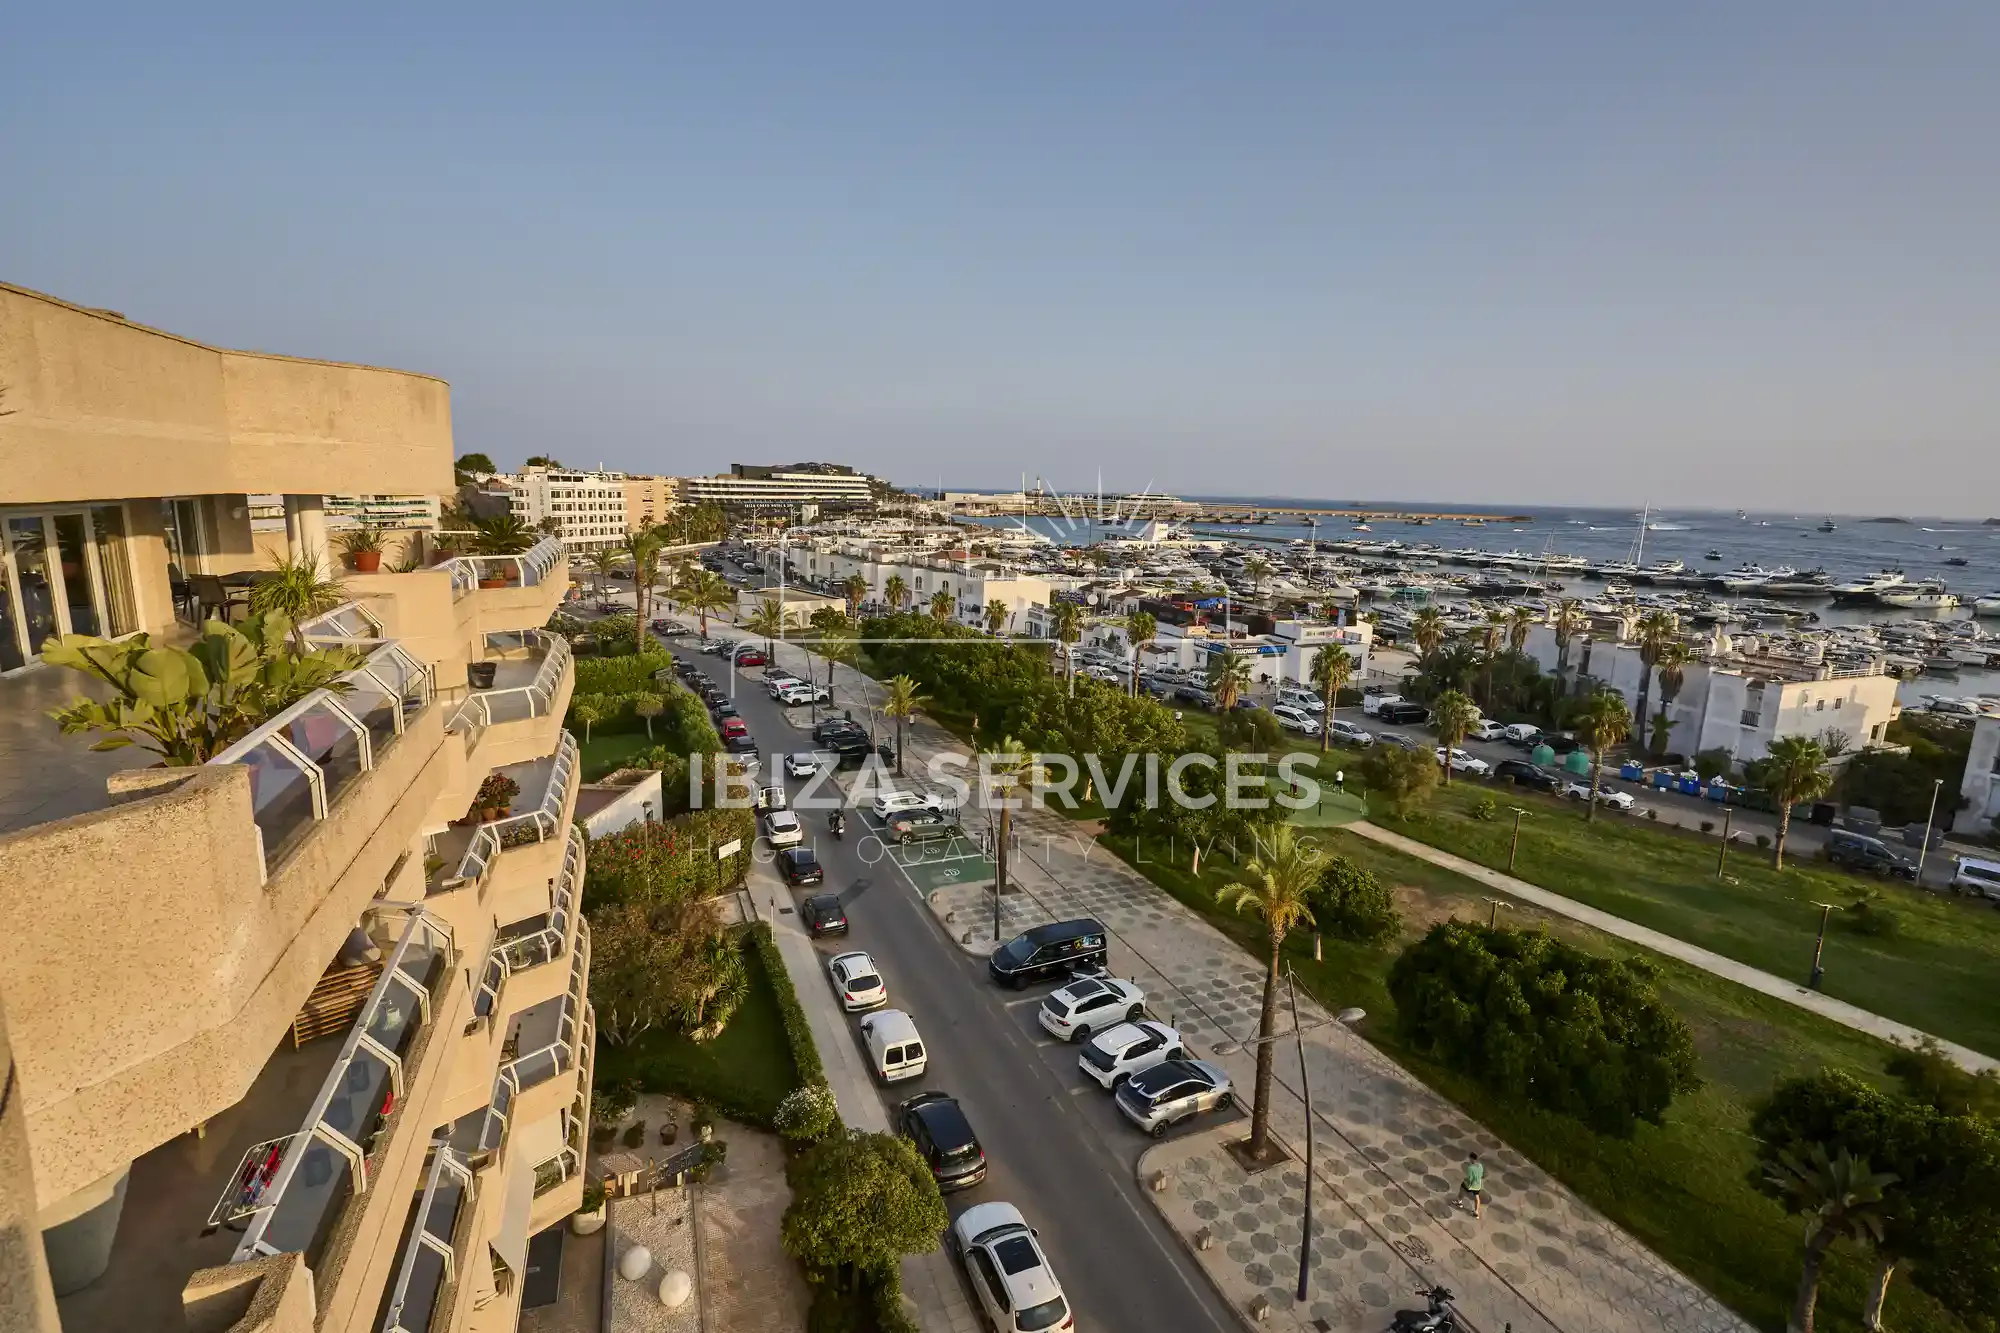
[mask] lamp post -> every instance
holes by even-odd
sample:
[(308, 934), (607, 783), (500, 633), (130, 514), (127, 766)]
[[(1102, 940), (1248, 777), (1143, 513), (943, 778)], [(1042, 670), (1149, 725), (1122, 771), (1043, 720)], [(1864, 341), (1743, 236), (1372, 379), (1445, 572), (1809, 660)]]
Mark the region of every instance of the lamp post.
[(1723, 876), (1730, 836), (1730, 830), (1733, 814), (1733, 807), (1725, 806), (1725, 818), (1722, 833), (1721, 845), (1718, 854), (1718, 861), (1716, 871), (1716, 876), (1719, 881)]
[(1290, 1033), (1280, 1033), (1243, 1042), (1223, 1041), (1212, 1048), (1213, 1054), (1222, 1055), (1292, 1036), (1296, 1044), (1301, 1076), (1301, 1096), (1306, 1112), (1306, 1151), (1302, 1230), (1296, 1298), (1301, 1303), (1307, 1299), (1312, 1239), (1312, 1190), (1314, 1174), (1314, 1113), (1302, 1038), (1305, 1031), (1333, 1025), (1349, 1027), (1366, 1017), (1365, 1010), (1354, 1007), (1345, 1008), (1329, 1019), (1309, 1025), (1302, 1024), (1298, 1015), (1295, 977), (1288, 963), (1287, 978), (1290, 1006), (1294, 1027)]
[(1923, 840), (1920, 846), (1916, 869), (1915, 883), (1921, 889), (1923, 871), (1934, 820), (1936, 807), (1942, 784), (1942, 778), (1933, 778), (1933, 792), (1926, 821)]
[(1487, 896), (1483, 899), (1489, 904), (1489, 929), (1497, 928), (1497, 911), (1499, 907), (1509, 905), (1503, 899)]
[(1515, 819), (1507, 869), (1510, 874), (1514, 871), (1517, 857), (1522, 821), (1527, 811), (1520, 807), (1511, 807)]
[(1812, 905), (1820, 907), (1822, 912), (1809, 980), (1809, 986), (1817, 991), (1820, 987), (1824, 971), (1822, 963), (1824, 944), (1831, 910), (1844, 910), (1836, 905), (1816, 902)]

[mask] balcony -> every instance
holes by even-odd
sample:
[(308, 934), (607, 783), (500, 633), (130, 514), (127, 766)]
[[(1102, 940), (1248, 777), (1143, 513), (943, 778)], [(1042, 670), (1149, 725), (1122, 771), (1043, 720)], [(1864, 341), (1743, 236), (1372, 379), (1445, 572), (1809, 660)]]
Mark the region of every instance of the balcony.
[[(524, 1094), (577, 1067), (579, 1060), (579, 1038), (585, 1026), (586, 990), (590, 950), (587, 924), (579, 922), (566, 993), (517, 1012), (512, 1018), (503, 1056), (519, 1090)], [(570, 1097), (563, 1097), (558, 1104), (568, 1104)]]
[(451, 1309), (461, 1275), (460, 1270), (475, 1208), (476, 1186), (467, 1162), (443, 1139), (432, 1144), (430, 1161), (422, 1187), (413, 1200), (404, 1233), (395, 1281), (386, 1291), (378, 1327), (384, 1333), (428, 1333), (435, 1327), (444, 1327), (437, 1317)]
[(492, 770), (513, 779), (522, 788), (514, 814), (476, 824), (453, 824), (431, 837), (429, 892), (448, 893), (472, 884), (484, 898), (501, 853), (511, 848), (537, 846), (561, 837), (576, 789), (579, 762), (575, 738), (565, 731), (556, 742), (555, 753)]
[(446, 728), (454, 733), (482, 729), (499, 724), (546, 716), (559, 709), (561, 684), (572, 660), (569, 645), (563, 637), (539, 630), (491, 632), (484, 636), (485, 659), (496, 665), (493, 687), (472, 691), (456, 709)]
[(440, 566), (450, 577), (451, 595), (455, 603), (471, 597), (477, 609), (479, 627), (485, 631), (534, 629), (543, 625), (560, 605), (569, 585), (568, 564), (560, 541), (549, 536), (521, 555), (457, 557)]
[(490, 1019), (499, 1009), (509, 978), (553, 962), (566, 952), (582, 889), (585, 864), (585, 841), (580, 831), (573, 826), (568, 831), (562, 867), (552, 884), (549, 911), (501, 927), (488, 956), (473, 1002), (474, 1022)]

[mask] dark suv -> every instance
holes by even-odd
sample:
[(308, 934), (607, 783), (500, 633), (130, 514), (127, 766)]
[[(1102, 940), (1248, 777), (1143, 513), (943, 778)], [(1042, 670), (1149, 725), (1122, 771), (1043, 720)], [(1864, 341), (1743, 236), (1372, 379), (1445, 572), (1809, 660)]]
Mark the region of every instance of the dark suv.
[(1551, 793), (1558, 791), (1563, 785), (1562, 779), (1544, 768), (1523, 760), (1507, 759), (1497, 762), (1493, 775), (1495, 780), (1510, 780), (1519, 787)]
[(776, 858), (778, 871), (788, 885), (796, 887), (823, 883), (824, 878), (823, 869), (812, 850), (800, 846), (782, 850)]
[(1430, 715), (1429, 710), (1422, 704), (1411, 701), (1400, 701), (1380, 706), (1375, 716), (1383, 723), (1399, 725), (1421, 724), (1427, 721)]
[(943, 1092), (927, 1091), (898, 1105), (896, 1121), (898, 1132), (911, 1141), (930, 1168), (940, 1190), (945, 1192), (972, 1187), (987, 1178), (988, 1166), (983, 1149), (957, 1101)]
[(1878, 839), (1847, 831), (1835, 831), (1827, 838), (1826, 851), (1828, 862), (1852, 870), (1915, 881), (1917, 877), (1916, 862)]
[(1103, 925), (1094, 919), (1074, 919), (1035, 927), (995, 950), (989, 957), (989, 971), (997, 982), (1017, 989), (1029, 982), (1058, 976), (1067, 977), (1082, 969), (1102, 968), (1108, 960), (1107, 934)]

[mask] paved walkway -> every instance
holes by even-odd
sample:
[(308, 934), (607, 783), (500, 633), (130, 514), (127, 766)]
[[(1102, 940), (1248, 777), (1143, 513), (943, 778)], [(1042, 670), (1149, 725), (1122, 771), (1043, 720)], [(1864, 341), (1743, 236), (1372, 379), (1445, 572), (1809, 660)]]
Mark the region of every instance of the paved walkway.
[[(803, 1009), (843, 1122), (851, 1128), (887, 1134), (889, 1127), (883, 1103), (850, 1030), (851, 1019), (835, 1000), (810, 939), (792, 907), (792, 893), (768, 866), (753, 861), (747, 886), (758, 917), (772, 924), (779, 951)], [(901, 1268), (904, 1296), (919, 1327), (927, 1333), (980, 1333), (980, 1326), (955, 1269), (941, 1247), (931, 1253), (905, 1257)]]
[(1760, 993), (1776, 998), (1868, 1035), (1908, 1045), (1927, 1039), (1934, 1041), (1962, 1067), (1971, 1072), (2000, 1068), (2000, 1060), (1929, 1034), (1681, 940), (1586, 905), (1517, 878), (1360, 820), (1345, 827), (1348, 832), (1449, 870), (1538, 907), (1666, 955)]

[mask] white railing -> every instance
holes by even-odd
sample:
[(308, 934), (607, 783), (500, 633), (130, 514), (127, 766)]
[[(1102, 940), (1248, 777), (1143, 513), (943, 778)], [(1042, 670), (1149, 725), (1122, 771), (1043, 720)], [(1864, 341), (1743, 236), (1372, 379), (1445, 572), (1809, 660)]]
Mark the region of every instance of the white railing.
[(382, 625), (360, 603), (348, 602), (321, 615), (299, 623), (299, 633), (307, 642), (317, 644), (333, 644), (360, 641), (374, 641), (382, 639)]
[(568, 938), (568, 931), (583, 880), (585, 860), (584, 841), (581, 831), (572, 825), (561, 871), (553, 882), (548, 924), (535, 932), (505, 940), (496, 940), (490, 951), (473, 1006), (475, 1021), (485, 1019), (495, 1012), (509, 976), (551, 962), (562, 955)]
[[(363, 774), (373, 769), (384, 751), (433, 700), (431, 672), (392, 641), (376, 647), (359, 668), (338, 678), (344, 689), (315, 691), (256, 728), (209, 762), (242, 765), (250, 770), (253, 818), (259, 833), (265, 877), (315, 822), (325, 819), (339, 796)], [(334, 642), (330, 626), (321, 642)]]
[(370, 1153), (379, 1130), (408, 1093), (404, 1057), (433, 1016), (433, 1002), (455, 963), (450, 926), (419, 909), (408, 910), (408, 921), (360, 1011), (300, 1130), (251, 1149), (210, 1217), (208, 1226), (247, 1224), (232, 1261), (296, 1251), (316, 1265), (333, 1214), (350, 1198), (370, 1189)]
[(568, 989), (562, 999), (556, 1038), (541, 1047), (518, 1056), (507, 1064), (521, 1090), (529, 1089), (573, 1068), (577, 1058), (577, 1040), (585, 1009), (585, 988), (590, 950), (587, 923), (580, 921)]
[(563, 827), (562, 812), (574, 780), (579, 761), (577, 746), (572, 736), (565, 731), (560, 733), (551, 773), (541, 800), (536, 809), (480, 825), (460, 862), (457, 879), (477, 881), (485, 876), (499, 853), (507, 847), (543, 841), (558, 835)]
[(471, 1216), (474, 1191), (473, 1175), (465, 1161), (442, 1138), (432, 1145), (432, 1160), (423, 1191), (416, 1204), (413, 1229), (404, 1247), (396, 1281), (381, 1328), (383, 1333), (428, 1333), (438, 1312), (439, 1296), (457, 1280), (457, 1244), (460, 1220)]
[(556, 537), (545, 536), (526, 552), (509, 555), (460, 555), (444, 563), (451, 573), (454, 600), (475, 589), (483, 581), (500, 581), (507, 587), (529, 587), (541, 584), (564, 557), (563, 545)]
[(457, 708), (446, 728), (453, 732), (547, 715), (572, 658), (569, 644), (563, 637), (538, 630), (490, 633), (485, 636), (485, 649), (488, 653), (524, 650), (532, 645), (540, 648), (544, 655), (533, 681), (525, 685), (472, 692)]

